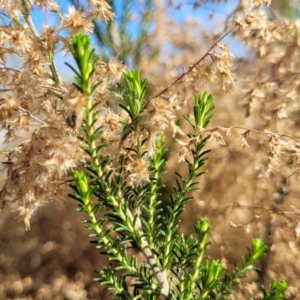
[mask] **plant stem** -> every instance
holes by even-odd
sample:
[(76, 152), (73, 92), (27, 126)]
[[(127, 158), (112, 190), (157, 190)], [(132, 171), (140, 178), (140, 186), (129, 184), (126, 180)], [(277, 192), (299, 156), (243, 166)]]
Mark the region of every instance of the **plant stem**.
[[(125, 203), (125, 199), (122, 199), (122, 197), (115, 198), (108, 183), (103, 179), (102, 184), (109, 201), (117, 212), (126, 225), (130, 228), (132, 232), (138, 233), (138, 238), (141, 242), (141, 251), (144, 256), (148, 262), (151, 268), (154, 275), (161, 286), (161, 295), (169, 298), (170, 289), (166, 273), (160, 269), (158, 265), (154, 255), (144, 234), (142, 227), (142, 223), (140, 217), (132, 214), (132, 213), (127, 207), (125, 213), (123, 210)], [(103, 178), (103, 171), (100, 164), (96, 149), (96, 143), (93, 137), (95, 132), (93, 125), (92, 102), (92, 96), (88, 96), (86, 104), (86, 115), (87, 133), (89, 142), (89, 146), (92, 151), (92, 163), (97, 173), (98, 178)], [(134, 224), (135, 219), (135, 228), (131, 226)]]

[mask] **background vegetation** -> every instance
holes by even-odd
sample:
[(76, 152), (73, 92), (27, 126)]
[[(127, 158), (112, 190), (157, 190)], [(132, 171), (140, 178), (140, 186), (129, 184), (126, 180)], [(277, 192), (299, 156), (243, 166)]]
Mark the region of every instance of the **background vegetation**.
[[(72, 3), (81, 14), (86, 13), (86, 22), (71, 23), (71, 12), (60, 13), (60, 7), (49, 1), (0, 1), (1, 19), (0, 77), (1, 83), (0, 121), (7, 141), (19, 146), (10, 158), (24, 153), (23, 160), (27, 159), (30, 152), (23, 139), (16, 139), (19, 135), (32, 136), (32, 122), (42, 127), (43, 122), (64, 128), (76, 108), (75, 101), (66, 101), (54, 107), (58, 94), (65, 100), (76, 99), (76, 91), (57, 77), (52, 58), (54, 54), (66, 51), (69, 33), (73, 34), (85, 30), (95, 31), (93, 41), (103, 58), (103, 73), (117, 77), (124, 67), (115, 61), (121, 61), (130, 68), (140, 69), (143, 77), (148, 79), (150, 95), (159, 95), (167, 98), (175, 95), (184, 108), (178, 113), (178, 117), (191, 114), (194, 94), (208, 90), (215, 98), (215, 114), (211, 126), (210, 158), (206, 166), (208, 173), (202, 177), (201, 189), (194, 194), (196, 201), (190, 203), (183, 215), (183, 232), (190, 233), (198, 217), (205, 216), (211, 221), (212, 230), (210, 254), (212, 258), (220, 258), (229, 269), (245, 255), (253, 237), (261, 237), (268, 244), (268, 254), (261, 263), (259, 272), (244, 281), (243, 289), (235, 295), (236, 299), (247, 299), (258, 291), (261, 284), (268, 286), (273, 278), (284, 280), (289, 284), (287, 299), (298, 299), (300, 294), (298, 279), (300, 266), (299, 259), (299, 193), (298, 182), (300, 133), (299, 128), (299, 30), (299, 10), (293, 1), (275, 1), (269, 6), (268, 1), (238, 1), (234, 2), (212, 1), (121, 1), (108, 1), (117, 18), (110, 20), (109, 8), (99, 22), (92, 24), (100, 16), (89, 15), (88, 7), (77, 1)], [(107, 293), (100, 291), (99, 284), (90, 282), (95, 270), (106, 264), (98, 254), (93, 245), (88, 244), (87, 232), (77, 221), (84, 218), (76, 209), (76, 204), (66, 197), (66, 191), (58, 189), (44, 196), (48, 205), (37, 205), (38, 213), (31, 217), (26, 210), (26, 199), (21, 206), (16, 200), (21, 217), (32, 230), (26, 231), (22, 222), (17, 222), (15, 214), (2, 214), (0, 220), (0, 298), (8, 299), (109, 299)], [(170, 133), (168, 143), (171, 153), (167, 167), (166, 192), (170, 190), (174, 172), (182, 169), (177, 157), (179, 146)], [(29, 16), (40, 9), (44, 24), (55, 18), (56, 28), (36, 25), (37, 35), (29, 25), (37, 21)], [(23, 37), (20, 23), (26, 25), (36, 39), (28, 42), (26, 33)], [(76, 142), (69, 139), (61, 150), (68, 154)], [(1, 209), (5, 210), (8, 195), (4, 188), (1, 194)], [(102, 87), (107, 101), (114, 105), (113, 97)], [(57, 147), (60, 142), (52, 138), (51, 143)], [(16, 62), (22, 62), (22, 68), (15, 68)], [(179, 123), (181, 130), (188, 131), (184, 124)], [(2, 149), (6, 151), (13, 149), (6, 144)], [(70, 59), (57, 56), (58, 62)], [(42, 45), (43, 55), (36, 55)], [(41, 137), (36, 142), (37, 151)], [(176, 81), (169, 89), (164, 89)], [(175, 136), (180, 140), (180, 132)]]

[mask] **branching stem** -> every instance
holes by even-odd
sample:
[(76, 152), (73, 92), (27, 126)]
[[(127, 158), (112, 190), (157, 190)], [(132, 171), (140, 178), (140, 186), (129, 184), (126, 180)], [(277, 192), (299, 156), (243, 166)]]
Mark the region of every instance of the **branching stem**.
[(254, 129), (248, 128), (241, 126), (220, 126), (218, 127), (210, 128), (204, 131), (209, 132), (213, 132), (219, 130), (220, 128), (229, 129), (239, 129), (260, 134), (275, 136), (287, 137), (288, 138), (298, 143), (300, 143), (300, 140), (297, 139), (289, 135), (284, 133), (267, 131), (262, 131)]
[(198, 65), (209, 55), (211, 50), (222, 40), (233, 31), (236, 27), (236, 25), (235, 24), (232, 28), (225, 33), (213, 43), (211, 47), (206, 51), (204, 55), (191, 66), (185, 71), (177, 78), (160, 92), (153, 98), (159, 97), (162, 95), (174, 85), (179, 82), (189, 73)]
[[(166, 273), (160, 269), (155, 259), (155, 257), (143, 232), (141, 220), (139, 216), (134, 216), (131, 211), (127, 208), (124, 214), (123, 210), (119, 207), (126, 204), (124, 199), (118, 199), (119, 201), (114, 197), (107, 183), (103, 180), (103, 186), (111, 204), (112, 204), (126, 225), (130, 225), (134, 223), (134, 219), (136, 220), (135, 222), (136, 230), (132, 227), (133, 232), (138, 232), (141, 243), (141, 249), (144, 256), (149, 263), (152, 269), (154, 275), (161, 286), (161, 295), (168, 298), (170, 293), (170, 289)], [(92, 108), (92, 98), (91, 96), (87, 98), (86, 107), (86, 114), (87, 130), (89, 141), (89, 146), (92, 150), (92, 154), (93, 166), (95, 167), (98, 177), (101, 178), (103, 177), (103, 173), (96, 150), (96, 144), (94, 139), (92, 138), (95, 132), (93, 126), (93, 118), (91, 110)], [(129, 217), (130, 222), (131, 223), (127, 222)]]

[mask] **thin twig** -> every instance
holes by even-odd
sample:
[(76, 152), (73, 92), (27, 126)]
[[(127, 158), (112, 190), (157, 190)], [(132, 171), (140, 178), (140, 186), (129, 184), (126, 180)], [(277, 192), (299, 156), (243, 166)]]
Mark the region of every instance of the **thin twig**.
[(299, 169), (293, 172), (293, 173), (288, 176), (287, 175), (287, 179), (288, 179), (294, 176), (295, 175), (300, 173), (300, 170)]
[(7, 67), (0, 67), (0, 70), (4, 70), (11, 71), (15, 72), (20, 73), (20, 71), (13, 68)]
[[(30, 10), (27, 3), (27, 0), (24, 0), (22, 1), (24, 9), (25, 10), (23, 14), (24, 18), (26, 21), (32, 33), (36, 39), (36, 41), (37, 39), (42, 46), (43, 44), (43, 43), (39, 34), (33, 22), (30, 14)], [(49, 67), (51, 71), (53, 78), (54, 81), (58, 84), (59, 84), (60, 80), (57, 69), (56, 68), (54, 60), (54, 52), (47, 50), (47, 55), (50, 65)]]
[(269, 79), (253, 81), (241, 79), (235, 79), (235, 81), (237, 81), (249, 83), (253, 83), (257, 85), (261, 85), (270, 82), (280, 81), (280, 80), (290, 76), (300, 75), (300, 72), (292, 72), (284, 74), (281, 76), (270, 77)]
[(42, 120), (33, 115), (27, 110), (22, 107), (18, 107), (16, 110), (20, 113), (25, 115), (34, 120), (40, 124), (46, 127), (50, 127), (54, 129), (59, 129)]
[(271, 6), (268, 7), (268, 8), (275, 17), (279, 22), (280, 23), (282, 27), (286, 27), (286, 26), (283, 19), (279, 17), (279, 16)]
[(266, 215), (270, 215), (274, 214), (281, 215), (288, 219), (290, 218), (286, 215), (292, 214), (293, 215), (299, 215), (300, 213), (298, 209), (297, 211), (290, 209), (292, 210), (281, 210), (273, 208), (268, 208), (256, 206), (242, 205), (238, 203), (233, 203), (232, 205), (228, 205), (223, 207), (212, 209), (210, 210), (217, 211), (233, 209), (239, 209), (258, 210), (262, 210), (263, 212), (259, 214), (256, 214), (253, 218), (246, 222), (237, 224), (230, 222), (230, 225), (235, 228), (241, 228), (246, 226), (254, 222), (262, 217)]
[(287, 134), (283, 133), (267, 131), (262, 131), (254, 129), (248, 128), (241, 126), (217, 126), (219, 127), (210, 128), (203, 131), (209, 132), (213, 132), (219, 130), (220, 128), (229, 129), (239, 129), (260, 134), (275, 136), (279, 136), (286, 137), (298, 143), (300, 143), (300, 140), (297, 139)]
[(282, 215), (289, 220), (291, 219), (287, 216), (285, 215), (290, 214), (297, 215), (300, 213), (290, 210), (282, 211), (278, 211), (273, 209), (269, 209), (269, 210), (262, 213), (258, 215), (255, 215), (254, 218), (253, 218), (245, 223), (241, 224), (236, 224), (232, 222), (230, 222), (231, 226), (235, 228), (241, 228), (246, 226), (254, 222), (262, 217), (266, 215), (271, 215), (273, 214)]
[(56, 92), (61, 93), (61, 89), (60, 89), (53, 87), (45, 85), (39, 85), (39, 87), (51, 90)]
[(31, 14), (30, 16), (29, 10), (30, 10), (27, 3), (27, 0), (23, 0), (22, 3), (23, 3), (24, 11), (23, 15), (31, 31), (35, 37), (36, 39), (40, 40), (40, 36), (32, 21)]
[(82, 8), (80, 2), (80, 0), (77, 0), (77, 7), (79, 12), (81, 13), (82, 12)]
[(171, 87), (177, 83), (179, 82), (198, 65), (209, 55), (211, 50), (222, 40), (228, 35), (235, 29), (236, 25), (234, 25), (230, 30), (225, 33), (213, 43), (211, 47), (207, 50), (205, 54), (191, 66), (177, 78), (165, 88), (154, 97), (155, 98), (160, 96), (167, 91)]

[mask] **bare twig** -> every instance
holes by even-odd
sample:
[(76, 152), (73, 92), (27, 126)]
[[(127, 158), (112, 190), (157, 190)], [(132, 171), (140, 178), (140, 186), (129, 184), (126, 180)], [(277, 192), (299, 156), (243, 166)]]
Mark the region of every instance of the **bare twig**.
[(210, 210), (221, 211), (219, 210), (237, 209), (258, 210), (264, 211), (259, 214), (255, 214), (253, 218), (248, 221), (244, 223), (236, 224), (230, 221), (230, 225), (235, 228), (239, 228), (244, 227), (267, 215), (271, 215), (273, 214), (278, 215), (282, 215), (288, 219), (290, 218), (286, 215), (300, 215), (299, 210), (295, 209), (285, 210), (281, 210), (274, 208), (268, 208), (256, 206), (242, 205), (238, 203), (233, 203), (232, 205), (228, 205), (220, 208), (212, 209)]
[(50, 127), (54, 129), (59, 129), (42, 120), (33, 115), (27, 110), (22, 107), (18, 107), (16, 110), (20, 113), (25, 115), (34, 120), (40, 124), (46, 127)]
[(298, 143), (300, 143), (300, 140), (297, 139), (289, 135), (284, 133), (267, 131), (262, 131), (254, 129), (248, 128), (241, 126), (217, 126), (219, 127), (210, 128), (206, 130), (203, 131), (206, 132), (213, 132), (219, 130), (220, 128), (229, 129), (239, 129), (243, 130), (260, 134), (275, 136), (279, 136), (288, 138)]
[(182, 80), (185, 76), (189, 73), (198, 65), (209, 55), (210, 55), (211, 50), (222, 40), (233, 31), (236, 27), (236, 25), (234, 25), (230, 30), (225, 33), (214, 42), (210, 48), (206, 51), (204, 55), (191, 66), (177, 78), (160, 92), (155, 96), (155, 98), (160, 96), (167, 91), (171, 87)]
[[(31, 15), (30, 14), (30, 10), (27, 3), (27, 0), (22, 0), (24, 11), (23, 15), (32, 33), (36, 39), (36, 41), (37, 39), (42, 46), (43, 44), (43, 43), (41, 38), (35, 26), (32, 21)], [(61, 82), (55, 65), (54, 58), (54, 52), (52, 51), (47, 50), (47, 55), (50, 65), (50, 67), (49, 65), (53, 78), (53, 80), (57, 83)]]
[(256, 85), (261, 85), (270, 82), (281, 81), (281, 80), (286, 78), (290, 76), (293, 76), (300, 75), (300, 72), (291, 72), (278, 76), (271, 77), (268, 79), (263, 80), (251, 81), (243, 79), (236, 78), (235, 81), (250, 83), (254, 83)]
[(24, 6), (24, 11), (23, 15), (31, 31), (35, 37), (36, 39), (40, 40), (40, 36), (34, 25), (32, 21), (32, 19), (29, 12), (30, 10), (27, 3), (27, 0), (22, 0), (23, 8)]

